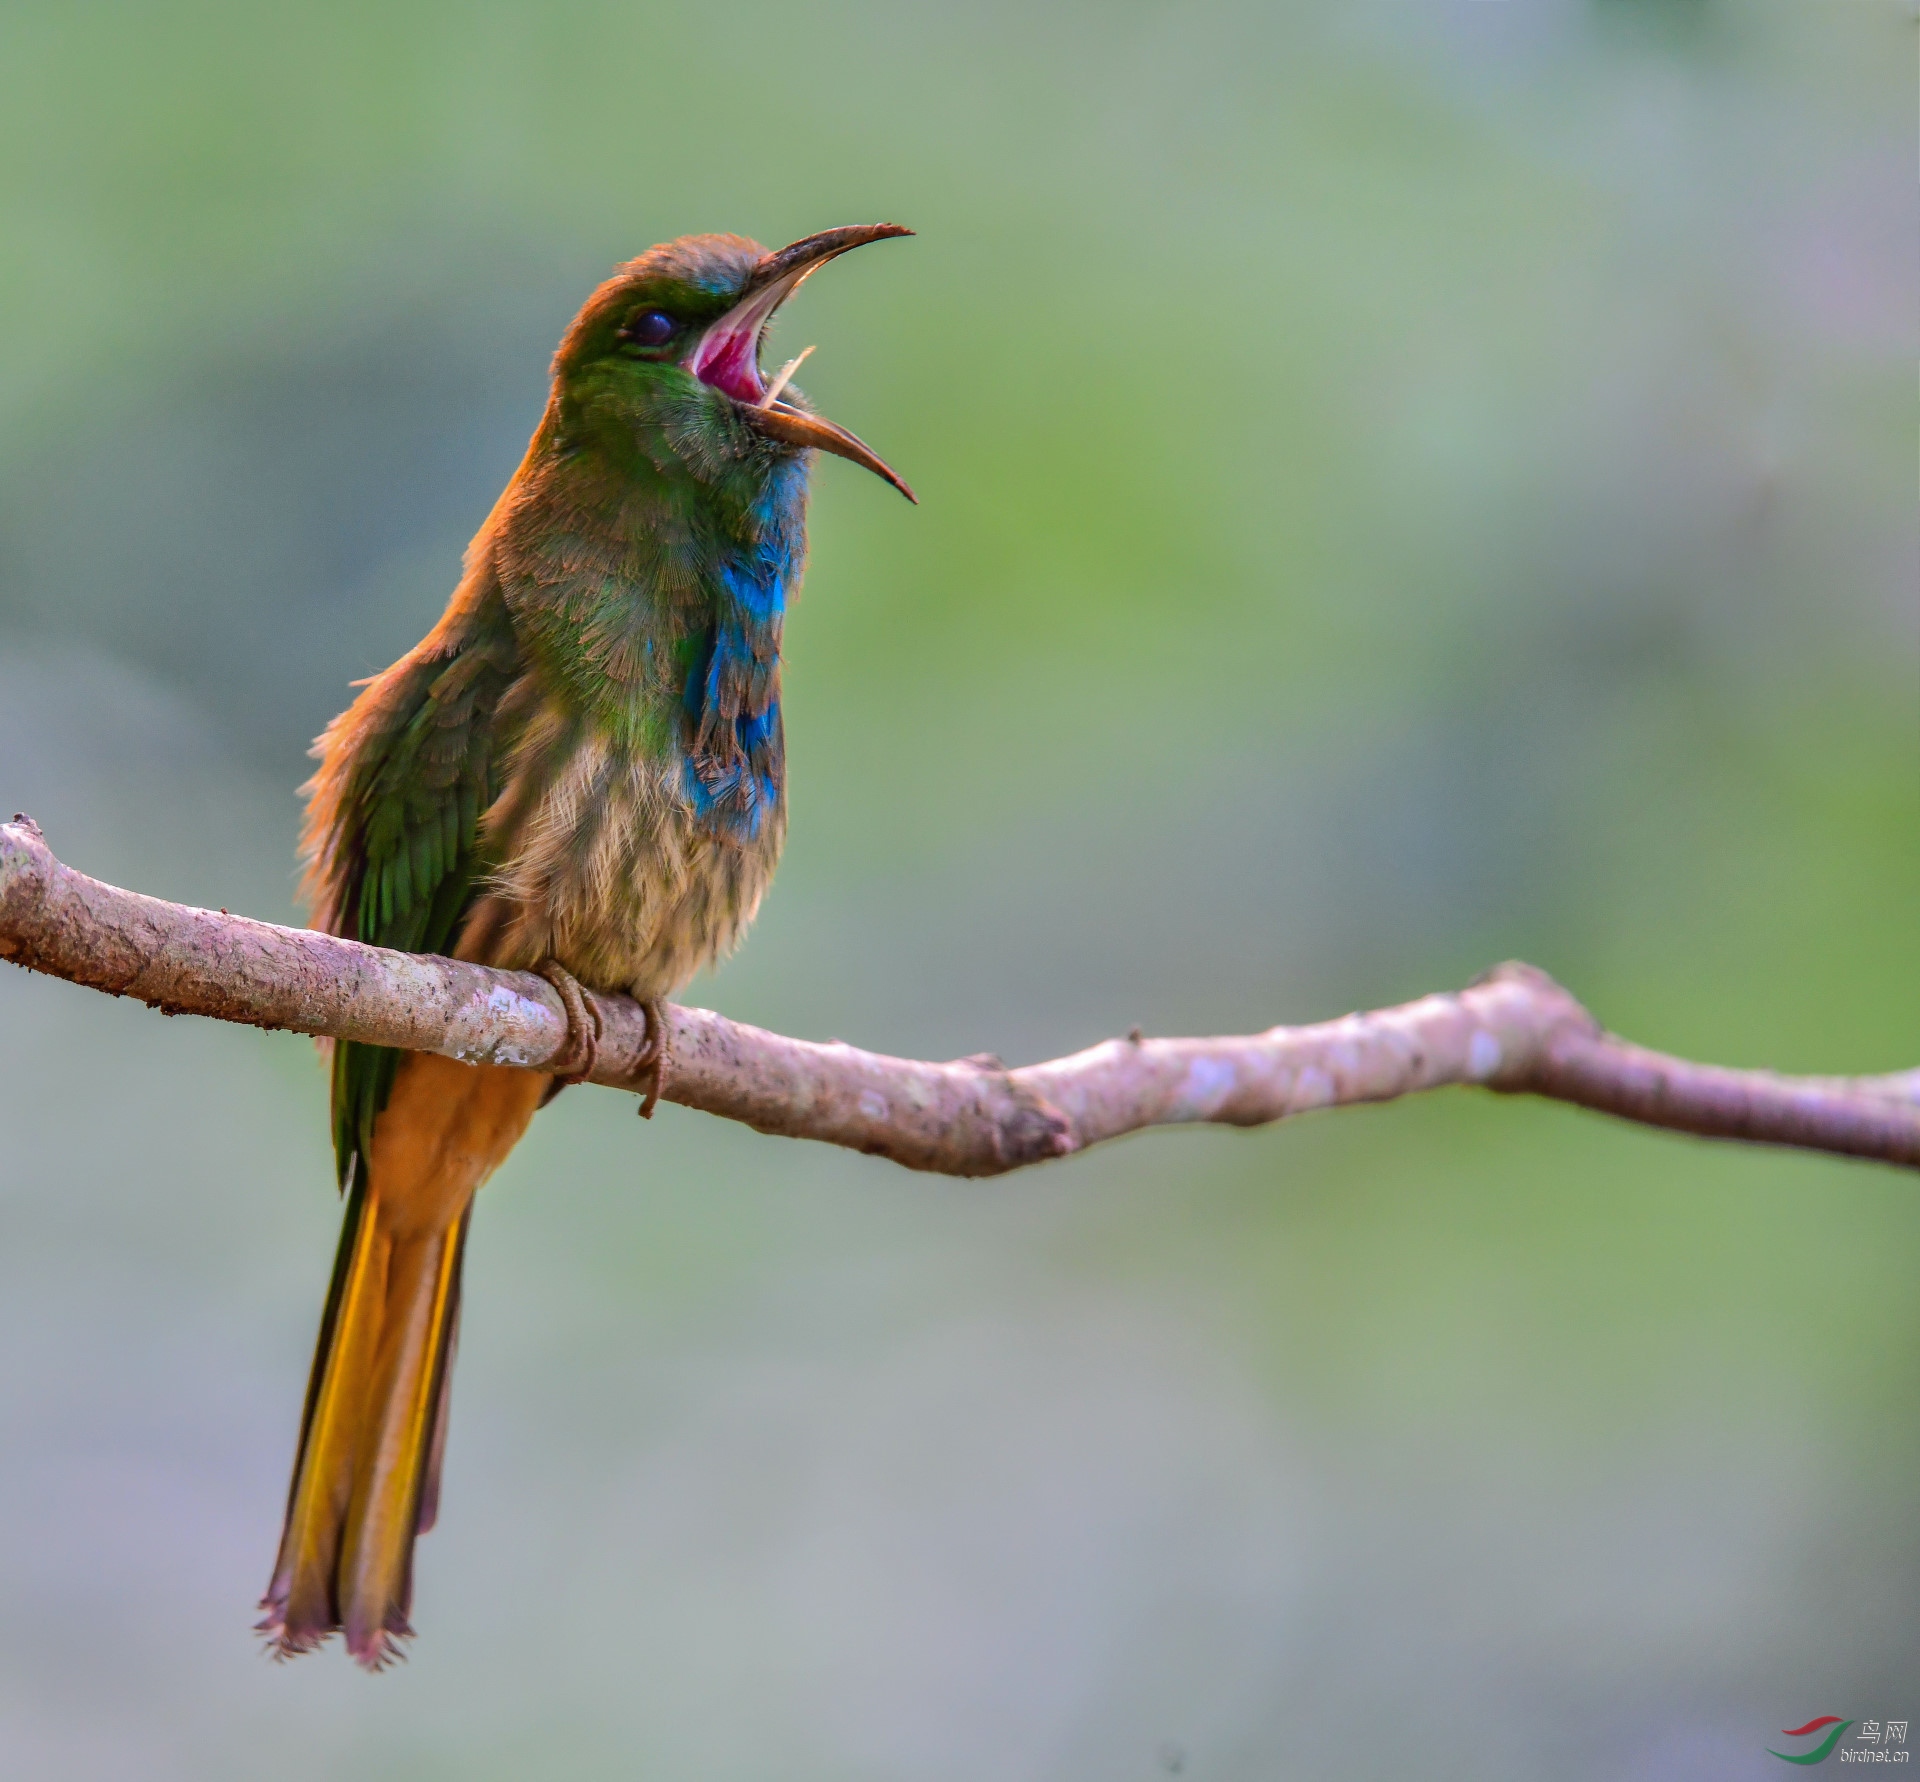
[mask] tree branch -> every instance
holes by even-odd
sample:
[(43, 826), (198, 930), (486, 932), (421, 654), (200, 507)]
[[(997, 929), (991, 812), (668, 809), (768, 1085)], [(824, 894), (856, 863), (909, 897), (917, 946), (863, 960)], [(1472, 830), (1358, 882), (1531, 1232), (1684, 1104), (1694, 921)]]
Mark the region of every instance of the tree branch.
[[(1150, 1126), (1208, 1121), (1252, 1127), (1302, 1112), (1464, 1084), (1561, 1100), (1647, 1125), (1920, 1167), (1920, 1070), (1867, 1078), (1796, 1078), (1696, 1064), (1645, 1050), (1608, 1035), (1570, 994), (1532, 966), (1506, 963), (1466, 989), (1379, 1011), (1241, 1037), (1111, 1039), (1069, 1057), (1011, 1070), (989, 1056), (936, 1064), (780, 1036), (698, 1009), (672, 1006), (664, 1098), (778, 1135), (809, 1138), (888, 1157), (908, 1167), (962, 1176), (995, 1175)], [(95, 881), (58, 862), (29, 818), (0, 826), (0, 956), (24, 967), (179, 1013), (537, 1069), (566, 1051), (566, 1019), (558, 993), (540, 977), (385, 949), (145, 897)], [(598, 995), (604, 1025), (593, 1082), (634, 1089), (647, 1031), (640, 1007), (622, 996)]]

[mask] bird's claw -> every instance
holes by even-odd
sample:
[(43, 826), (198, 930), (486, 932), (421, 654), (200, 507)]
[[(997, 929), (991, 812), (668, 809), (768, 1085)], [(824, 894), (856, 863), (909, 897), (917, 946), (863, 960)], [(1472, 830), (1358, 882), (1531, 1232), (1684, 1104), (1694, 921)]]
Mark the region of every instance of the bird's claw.
[(548, 957), (535, 970), (555, 988), (561, 998), (567, 1021), (567, 1045), (548, 1065), (556, 1088), (586, 1080), (595, 1068), (603, 1028), (602, 1017), (596, 999), (554, 958)]
[(667, 1053), (667, 1027), (662, 1000), (653, 997), (639, 999), (646, 1016), (646, 1038), (640, 1052), (634, 1077), (635, 1087), (644, 1086), (638, 1113), (641, 1118), (650, 1119), (661, 1096)]

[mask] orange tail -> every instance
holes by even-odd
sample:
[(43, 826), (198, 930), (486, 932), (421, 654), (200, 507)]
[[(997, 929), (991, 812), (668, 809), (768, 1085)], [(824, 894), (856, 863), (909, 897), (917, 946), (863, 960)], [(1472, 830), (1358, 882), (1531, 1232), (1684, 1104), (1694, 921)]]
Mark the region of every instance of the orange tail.
[(549, 1081), (540, 1075), (416, 1054), (402, 1062), (351, 1193), (310, 1381), (282, 1542), (260, 1625), (281, 1655), (307, 1651), (342, 1628), (351, 1654), (371, 1670), (384, 1667), (408, 1633), (413, 1541), (436, 1517), (459, 1308), (461, 1263), (473, 1194), (522, 1135)]

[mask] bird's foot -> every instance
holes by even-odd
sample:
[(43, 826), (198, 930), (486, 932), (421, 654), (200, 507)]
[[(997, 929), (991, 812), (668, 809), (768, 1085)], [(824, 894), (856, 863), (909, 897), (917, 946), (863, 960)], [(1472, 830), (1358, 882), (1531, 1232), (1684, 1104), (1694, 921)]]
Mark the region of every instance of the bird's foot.
[(593, 996), (554, 957), (549, 957), (534, 969), (557, 990), (565, 1010), (568, 1030), (566, 1047), (547, 1066), (553, 1077), (555, 1094), (560, 1087), (586, 1080), (595, 1068), (603, 1026), (600, 1010)]
[(662, 999), (654, 997), (638, 998), (646, 1016), (646, 1038), (640, 1053), (633, 1081), (643, 1092), (638, 1111), (640, 1117), (650, 1119), (661, 1095), (668, 1050), (668, 1031)]

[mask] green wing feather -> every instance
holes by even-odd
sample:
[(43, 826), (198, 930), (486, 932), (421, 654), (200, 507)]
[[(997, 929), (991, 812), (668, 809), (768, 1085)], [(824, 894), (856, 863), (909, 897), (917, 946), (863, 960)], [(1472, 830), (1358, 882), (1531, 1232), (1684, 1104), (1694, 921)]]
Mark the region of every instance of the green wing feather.
[[(462, 924), (491, 866), (480, 832), (481, 818), (498, 794), (507, 743), (500, 705), (519, 668), (515, 642), (504, 603), (496, 589), (441, 630), (365, 695), (379, 701), (348, 768), (329, 843), (336, 931), (365, 942), (411, 952), (445, 953), (456, 944)], [(386, 1103), (403, 1052), (345, 1041), (334, 1050), (332, 1090), (333, 1134), (340, 1182), (349, 1184), (355, 1157), (368, 1154), (374, 1120)]]

